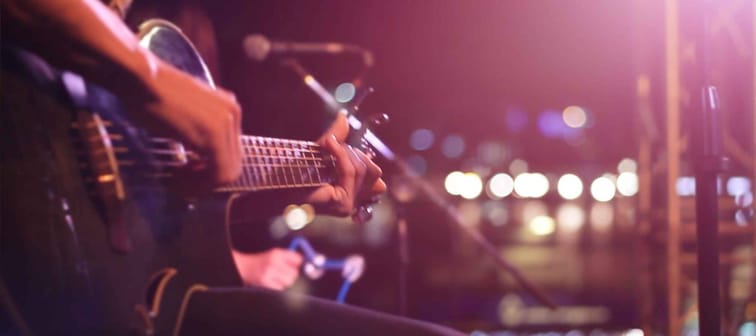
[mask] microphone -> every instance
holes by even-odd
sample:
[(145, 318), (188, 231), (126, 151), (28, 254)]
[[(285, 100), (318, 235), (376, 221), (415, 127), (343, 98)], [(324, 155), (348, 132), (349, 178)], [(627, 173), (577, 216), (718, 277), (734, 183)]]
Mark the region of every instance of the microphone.
[(367, 66), (371, 66), (373, 62), (372, 53), (360, 47), (354, 45), (337, 43), (314, 43), (308, 42), (272, 41), (260, 34), (252, 34), (244, 38), (243, 45), (244, 50), (247, 56), (252, 59), (258, 61), (262, 61), (269, 57), (280, 55), (317, 54), (333, 54), (352, 53), (361, 54), (364, 62)]

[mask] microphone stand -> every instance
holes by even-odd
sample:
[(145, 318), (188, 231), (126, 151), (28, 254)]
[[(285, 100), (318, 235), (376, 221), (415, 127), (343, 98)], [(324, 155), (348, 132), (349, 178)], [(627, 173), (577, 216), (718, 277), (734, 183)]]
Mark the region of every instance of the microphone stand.
[(721, 147), (721, 126), (719, 122), (719, 114), (720, 110), (718, 93), (715, 87), (710, 85), (708, 26), (713, 8), (710, 0), (691, 1), (693, 31), (697, 47), (696, 53), (701, 56), (699, 65), (692, 75), (694, 87), (700, 88), (702, 97), (701, 105), (691, 104), (691, 112), (694, 166), (696, 185), (696, 226), (697, 256), (697, 287), (700, 335), (722, 335), (721, 296), (718, 224), (718, 201), (717, 182), (718, 174), (727, 169), (728, 161), (723, 155)]
[[(358, 132), (364, 135), (364, 139), (383, 157), (395, 165), (401, 174), (405, 176), (407, 180), (416, 187), (438, 208), (470, 238), (488, 254), (499, 267), (510, 273), (522, 288), (542, 304), (556, 310), (556, 304), (541, 290), (530, 281), (513, 265), (502, 257), (496, 247), (485, 238), (481, 233), (470, 226), (465, 224), (462, 215), (454, 205), (440, 192), (427, 181), (417, 174), (402, 158), (398, 156), (363, 123), (353, 115), (349, 113), (348, 109), (337, 102), (333, 96), (295, 59), (285, 59), (281, 64), (291, 69), (303, 78), (305, 84), (315, 92), (332, 110), (347, 115), (350, 126)], [(404, 248), (400, 241), (400, 254)], [(399, 295), (407, 294), (403, 292)]]

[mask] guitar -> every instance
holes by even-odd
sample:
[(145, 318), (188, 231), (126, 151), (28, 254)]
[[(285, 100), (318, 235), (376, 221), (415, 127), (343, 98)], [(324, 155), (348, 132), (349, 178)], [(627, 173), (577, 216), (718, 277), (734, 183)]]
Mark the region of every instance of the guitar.
[[(127, 285), (114, 288), (113, 301), (105, 303), (106, 315), (129, 315), (127, 319), (114, 321), (112, 325), (126, 325), (147, 334), (177, 332), (187, 299), (193, 291), (204, 290), (210, 286), (241, 286), (240, 280), (231, 257), (228, 236), (227, 217), (239, 193), (272, 189), (316, 187), (334, 181), (334, 159), (313, 142), (243, 135), (241, 139), (243, 151), (243, 172), (237, 181), (218, 187), (215, 192), (224, 195), (223, 200), (189, 204), (165, 187), (163, 181), (199, 157), (176, 140), (152, 136), (129, 122), (127, 114), (121, 110), (113, 96), (89, 85), (88, 90), (90, 109), (78, 111), (71, 130), (77, 135), (82, 171), (107, 228), (104, 232), (112, 251), (104, 259), (106, 278)], [(171, 23), (161, 20), (149, 20), (140, 27), (140, 43), (165, 61), (213, 87), (214, 83), (204, 63), (189, 40)]]

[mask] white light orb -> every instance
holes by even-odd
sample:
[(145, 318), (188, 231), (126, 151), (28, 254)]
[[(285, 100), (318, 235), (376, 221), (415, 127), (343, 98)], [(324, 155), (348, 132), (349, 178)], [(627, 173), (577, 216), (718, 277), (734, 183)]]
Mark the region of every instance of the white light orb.
[(567, 200), (573, 200), (578, 198), (582, 195), (583, 191), (583, 184), (580, 178), (573, 174), (565, 174), (559, 178), (557, 185), (557, 191), (561, 197)]
[(514, 190), (519, 196), (529, 198), (539, 198), (544, 196), (548, 192), (549, 186), (548, 178), (540, 173), (524, 173), (517, 176), (514, 181)]
[(585, 126), (587, 121), (587, 115), (586, 111), (582, 108), (578, 106), (568, 106), (563, 110), (562, 117), (565, 124), (572, 128), (581, 128)]
[(299, 206), (295, 205), (290, 205), (285, 209), (284, 214), (284, 220), (289, 228), (294, 231), (299, 230), (305, 227), (309, 222), (309, 218), (307, 211), (303, 208)]
[(446, 176), (444, 184), (446, 192), (452, 195), (460, 195), (462, 191), (465, 180), (465, 176), (463, 172), (457, 171), (453, 171)]
[(500, 173), (493, 176), (489, 181), (487, 185), (489, 194), (493, 199), (502, 198), (508, 196), (513, 192), (514, 188), (514, 182), (511, 176), (505, 173)]
[(728, 195), (735, 197), (746, 193), (751, 191), (751, 181), (747, 177), (739, 176), (735, 176), (728, 179), (726, 184), (726, 188)]
[(473, 172), (469, 172), (464, 174), (464, 180), (460, 194), (463, 198), (468, 199), (474, 199), (478, 197), (481, 193), (483, 189), (483, 185), (482, 180), (478, 174)]
[(590, 190), (592, 197), (596, 200), (600, 202), (606, 202), (611, 201), (614, 197), (616, 193), (616, 189), (615, 185), (610, 177), (603, 176), (598, 178), (597, 178), (592, 182)]
[(637, 174), (633, 172), (622, 172), (617, 179), (617, 189), (620, 194), (624, 196), (633, 196), (637, 194), (639, 187), (639, 183)]

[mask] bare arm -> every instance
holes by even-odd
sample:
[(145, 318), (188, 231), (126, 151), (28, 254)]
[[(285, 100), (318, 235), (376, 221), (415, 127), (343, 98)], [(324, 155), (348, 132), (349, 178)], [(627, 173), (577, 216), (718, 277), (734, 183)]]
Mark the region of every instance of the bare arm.
[(38, 54), (57, 67), (76, 72), (91, 81), (109, 89), (121, 99), (137, 121), (156, 132), (175, 137), (187, 142), (207, 157), (213, 182), (230, 182), (239, 175), (241, 168), (241, 152), (239, 142), (241, 111), (232, 94), (222, 90), (213, 90), (160, 60), (149, 52), (139, 46), (137, 39), (113, 12), (96, 0), (2, 0), (2, 22), (3, 38)]

